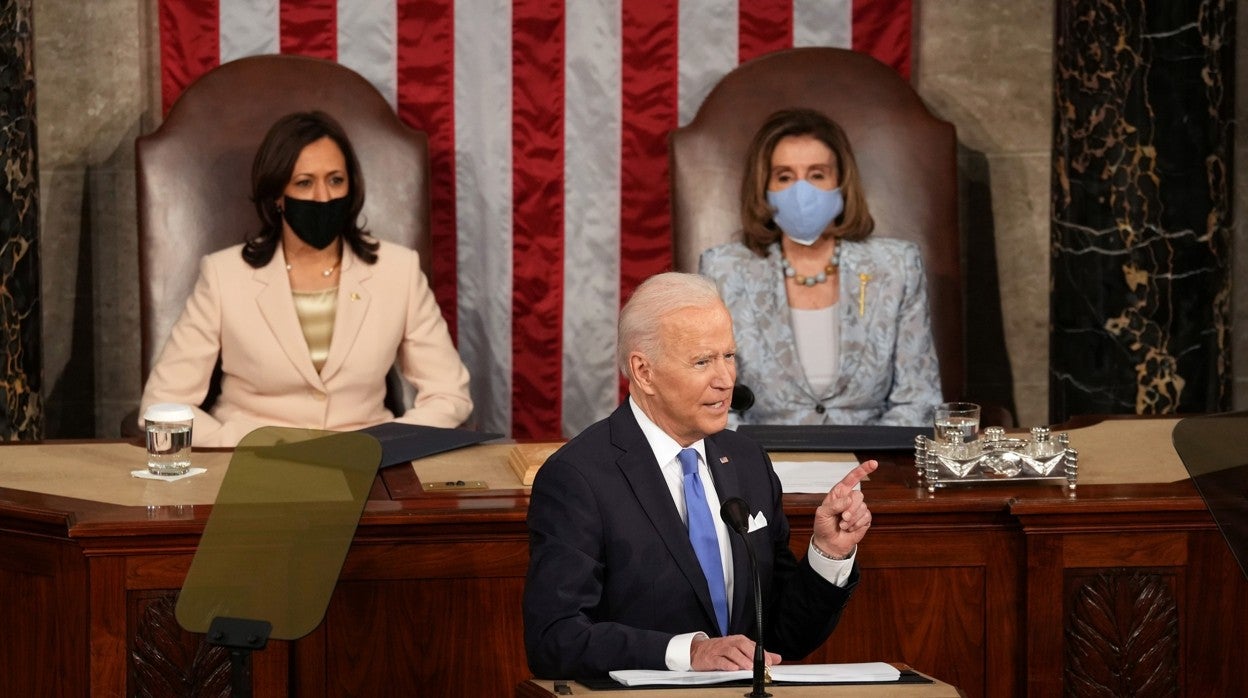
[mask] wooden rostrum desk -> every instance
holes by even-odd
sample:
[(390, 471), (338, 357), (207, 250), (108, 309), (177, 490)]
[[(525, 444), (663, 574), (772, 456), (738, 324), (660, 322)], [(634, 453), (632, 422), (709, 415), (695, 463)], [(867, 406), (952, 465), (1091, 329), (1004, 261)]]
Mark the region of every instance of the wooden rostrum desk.
[[(859, 553), (863, 579), (836, 632), (810, 662), (901, 661), (976, 696), (1088, 694), (1101, 687), (1113, 694), (1238, 695), (1238, 672), (1248, 664), (1248, 585), (1168, 443), (1174, 420), (1128, 420), (1072, 431), (1071, 442), (1080, 452), (1080, 485), (1073, 500), (1059, 486), (1019, 483), (948, 489), (929, 496), (917, 482), (912, 456), (890, 455), (864, 487), (875, 521)], [(230, 454), (197, 451), (195, 461), (210, 472), (174, 484), (131, 479), (127, 472), (143, 464), (140, 447), (121, 443), (0, 445), (0, 696), (227, 695), (229, 675), (227, 657), (177, 626), (173, 608)], [(484, 445), (383, 471), (376, 482), (322, 625), (298, 642), (274, 641), (253, 656), (256, 696), (508, 696), (530, 676), (524, 658), (520, 605), (527, 559), (526, 491), (505, 466), (509, 445)], [(818, 496), (786, 495), (794, 551), (804, 551)], [(420, 476), (432, 481), (482, 478), (492, 489), (430, 494), (421, 491)]]

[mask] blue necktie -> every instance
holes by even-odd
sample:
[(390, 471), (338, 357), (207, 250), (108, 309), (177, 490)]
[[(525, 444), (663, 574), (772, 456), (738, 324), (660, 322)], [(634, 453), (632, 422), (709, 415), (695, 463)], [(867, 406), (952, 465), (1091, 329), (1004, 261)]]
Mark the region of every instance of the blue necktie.
[(683, 487), (688, 515), (688, 527), (690, 539), (708, 584), (721, 635), (727, 636), (728, 620), (728, 610), (725, 585), (719, 545), (712, 516), (698, 471), (698, 454), (695, 449), (687, 448), (679, 451), (678, 458), (682, 466), (683, 478)]

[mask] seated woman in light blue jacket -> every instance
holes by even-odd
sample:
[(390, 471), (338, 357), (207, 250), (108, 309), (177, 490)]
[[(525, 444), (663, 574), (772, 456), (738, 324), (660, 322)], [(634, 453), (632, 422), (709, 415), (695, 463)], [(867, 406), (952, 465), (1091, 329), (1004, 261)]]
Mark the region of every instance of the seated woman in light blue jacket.
[(705, 251), (700, 260), (700, 272), (716, 280), (733, 319), (737, 346), (738, 385), (749, 387), (756, 397), (753, 407), (737, 416), (736, 423), (769, 424), (809, 424), (930, 425), (934, 406), (942, 402), (938, 364), (931, 331), (924, 270), (918, 247), (911, 242), (870, 236), (874, 228), (850, 145), (842, 129), (822, 113), (807, 109), (788, 109), (770, 115), (751, 143), (742, 189), (742, 240)]

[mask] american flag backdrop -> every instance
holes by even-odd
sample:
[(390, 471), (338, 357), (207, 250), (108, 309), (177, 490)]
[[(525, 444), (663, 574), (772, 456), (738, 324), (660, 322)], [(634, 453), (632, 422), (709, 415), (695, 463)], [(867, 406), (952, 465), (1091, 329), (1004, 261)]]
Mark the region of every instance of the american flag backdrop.
[(735, 65), (766, 53), (795, 46), (837, 46), (866, 52), (908, 76), (911, 62), (911, 0), (159, 0), (162, 97), (166, 111), (187, 84), (220, 63), (255, 54), (294, 53), (335, 60), (366, 77), (387, 97), (405, 123), (429, 134), (432, 178), (433, 287), (471, 376), (479, 427), (523, 438), (570, 436), (611, 412), (621, 398), (615, 355), (615, 325), (620, 304), (640, 281), (672, 266), (666, 142), (670, 131), (690, 121), (710, 88)]

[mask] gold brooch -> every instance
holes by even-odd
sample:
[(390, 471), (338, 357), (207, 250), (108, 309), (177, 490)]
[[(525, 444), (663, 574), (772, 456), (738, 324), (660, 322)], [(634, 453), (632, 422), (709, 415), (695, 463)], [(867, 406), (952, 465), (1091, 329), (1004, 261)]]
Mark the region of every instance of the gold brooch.
[(867, 287), (868, 282), (871, 280), (871, 276), (866, 273), (861, 273), (858, 275), (860, 284), (859, 286), (858, 303), (858, 313), (861, 318), (865, 313), (865, 307)]

